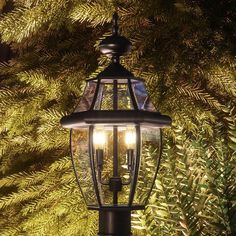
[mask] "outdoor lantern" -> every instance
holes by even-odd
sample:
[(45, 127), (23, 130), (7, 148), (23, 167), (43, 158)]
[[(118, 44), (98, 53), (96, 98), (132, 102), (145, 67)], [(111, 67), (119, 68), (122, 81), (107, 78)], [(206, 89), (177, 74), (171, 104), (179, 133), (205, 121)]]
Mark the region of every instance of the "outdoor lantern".
[(171, 118), (156, 111), (148, 96), (143, 80), (136, 77), (119, 63), (119, 57), (129, 51), (131, 47), (131, 43), (124, 37), (118, 35), (117, 14), (113, 14), (113, 28), (112, 35), (104, 39), (100, 44), (100, 51), (111, 58), (111, 64), (94, 79), (87, 80), (86, 88), (74, 113), (61, 119), (61, 123), (63, 127), (71, 129), (71, 152), (73, 165), (76, 177), (88, 209), (99, 210), (99, 231), (98, 235), (120, 235), (122, 236), (131, 235), (131, 211), (144, 209), (155, 181), (160, 161), (162, 136), (161, 138), (161, 128), (169, 127), (171, 123)]

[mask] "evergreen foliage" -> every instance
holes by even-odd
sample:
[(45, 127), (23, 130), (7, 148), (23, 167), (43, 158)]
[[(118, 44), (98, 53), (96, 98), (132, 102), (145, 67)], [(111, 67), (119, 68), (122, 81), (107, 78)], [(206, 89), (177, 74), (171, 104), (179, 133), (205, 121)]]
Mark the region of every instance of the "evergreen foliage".
[[(9, 45), (16, 56), (9, 61), (0, 63), (0, 178), (0, 235), (48, 235), (96, 235), (97, 225), (97, 214), (87, 210), (75, 181), (69, 156), (68, 132), (60, 126), (59, 121), (62, 116), (73, 111), (83, 90), (85, 79), (95, 74), (107, 65), (108, 61), (96, 49), (100, 39), (110, 33), (110, 19), (116, 8), (121, 18), (121, 33), (131, 39), (133, 46), (131, 54), (125, 57), (124, 63), (135, 75), (144, 78), (154, 104), (162, 113), (170, 115), (173, 120), (173, 127), (164, 131), (165, 140), (161, 166), (149, 204), (145, 211), (133, 212), (133, 226), (134, 234), (139, 236), (170, 235), (199, 236), (197, 235), (230, 236), (236, 235), (236, 112), (235, 107), (236, 95), (235, 66), (235, 16), (236, 8), (233, 0), (204, 1), (182, 0), (117, 0), (92, 1), (78, 0), (13, 0), (13, 11), (1, 14), (0, 22), (1, 41)], [(12, 0), (0, 0), (0, 10)]]

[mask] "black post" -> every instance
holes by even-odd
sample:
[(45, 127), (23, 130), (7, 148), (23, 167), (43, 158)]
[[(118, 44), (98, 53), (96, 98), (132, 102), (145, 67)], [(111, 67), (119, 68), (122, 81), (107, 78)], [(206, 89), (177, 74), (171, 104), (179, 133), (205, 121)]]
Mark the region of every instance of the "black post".
[(131, 230), (131, 211), (127, 210), (128, 211), (123, 211), (105, 210), (100, 210), (99, 213), (99, 231), (98, 235), (101, 236), (130, 236), (132, 235)]

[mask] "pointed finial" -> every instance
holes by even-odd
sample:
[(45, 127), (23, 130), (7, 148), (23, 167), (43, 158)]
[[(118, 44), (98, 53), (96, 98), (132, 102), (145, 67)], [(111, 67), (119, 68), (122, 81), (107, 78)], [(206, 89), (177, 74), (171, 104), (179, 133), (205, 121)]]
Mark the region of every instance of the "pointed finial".
[(99, 46), (101, 52), (111, 58), (114, 63), (119, 63), (119, 57), (129, 52), (131, 48), (131, 44), (129, 40), (126, 38), (118, 34), (118, 18), (119, 18), (117, 13), (116, 11), (113, 15), (112, 22), (112, 35), (107, 37), (101, 41), (100, 45)]
[(116, 11), (113, 15), (112, 19), (113, 23), (112, 31), (112, 35), (118, 35), (118, 21), (119, 17), (117, 12)]

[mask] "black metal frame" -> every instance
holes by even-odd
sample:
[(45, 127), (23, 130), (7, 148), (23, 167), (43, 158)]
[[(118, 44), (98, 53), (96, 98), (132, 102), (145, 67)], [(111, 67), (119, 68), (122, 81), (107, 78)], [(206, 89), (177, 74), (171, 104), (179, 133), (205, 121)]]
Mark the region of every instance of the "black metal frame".
[[(100, 51), (106, 55), (112, 58), (112, 62), (105, 70), (98, 74), (97, 78), (88, 80), (89, 81), (94, 81), (97, 83), (93, 99), (91, 103), (90, 108), (86, 111), (80, 112), (76, 112), (62, 118), (61, 123), (63, 127), (77, 129), (75, 128), (86, 127), (88, 130), (89, 139), (88, 141), (89, 159), (94, 189), (97, 200), (97, 204), (93, 205), (88, 205), (88, 209), (99, 210), (99, 235), (103, 236), (107, 235), (126, 236), (131, 235), (131, 210), (139, 210), (144, 209), (153, 188), (158, 171), (161, 159), (162, 147), (162, 133), (160, 128), (159, 152), (157, 157), (158, 161), (152, 184), (144, 205), (137, 205), (133, 203), (137, 184), (140, 165), (141, 145), (141, 129), (142, 125), (159, 128), (165, 127), (169, 127), (171, 123), (171, 118), (156, 112), (139, 109), (138, 103), (136, 99), (132, 83), (137, 80), (142, 80), (137, 78), (119, 63), (119, 57), (129, 51), (131, 47), (131, 43), (124, 37), (118, 35), (118, 15), (115, 13), (113, 17), (113, 34), (105, 39), (100, 44)], [(99, 177), (102, 172), (102, 167), (96, 171), (96, 164), (99, 166), (98, 162), (104, 153), (95, 151), (93, 140), (93, 136), (95, 125), (108, 126), (113, 128), (113, 174), (108, 183), (104, 183)], [(131, 149), (131, 155), (134, 161), (134, 167), (129, 170), (130, 179), (128, 183), (122, 181), (119, 175), (118, 144), (118, 127), (125, 125), (131, 125), (135, 127), (136, 135), (136, 150)], [(102, 80), (106, 83), (113, 84), (113, 110), (99, 110), (96, 104), (101, 86), (103, 86)], [(118, 84), (127, 84), (127, 86), (131, 101), (133, 110), (118, 110)], [(113, 194), (113, 200), (111, 205), (104, 205), (102, 201), (99, 189), (102, 185), (107, 185)], [(121, 191), (122, 186), (130, 184), (130, 191), (128, 201), (126, 205), (118, 204), (118, 192)], [(75, 163), (71, 145), (71, 154), (73, 167), (78, 184), (86, 203), (84, 194), (80, 185)], [(72, 141), (72, 129), (69, 137)], [(98, 107), (101, 109), (101, 103)]]
[[(98, 181), (96, 176), (94, 156), (93, 139), (92, 141), (94, 126), (92, 125), (88, 127), (89, 133), (89, 142), (88, 146), (90, 161), (90, 165), (93, 182), (98, 205), (94, 205), (87, 204), (85, 196), (80, 185), (79, 177), (76, 169), (76, 165), (73, 157), (72, 144), (71, 146), (72, 141), (70, 141), (70, 148), (72, 165), (78, 185), (82, 194), (83, 198), (85, 202), (88, 206), (88, 209), (95, 210), (106, 210), (104, 211), (113, 210), (123, 211), (132, 210), (140, 210), (144, 209), (148, 202), (149, 196), (150, 198), (151, 190), (146, 198), (146, 202), (142, 205), (137, 205), (133, 204), (133, 201), (136, 187), (138, 178), (138, 174), (140, 162), (141, 142), (141, 130), (139, 125), (136, 125), (136, 146), (135, 165), (134, 163), (135, 169), (133, 173), (131, 184), (128, 205), (119, 205), (119, 207), (114, 203), (112, 203), (116, 205), (102, 205), (99, 190), (97, 185)], [(160, 139), (158, 148), (159, 152), (157, 156), (158, 161), (152, 184), (150, 188), (152, 190), (155, 183), (156, 177), (157, 176), (161, 160), (162, 150), (162, 131), (160, 128)], [(72, 140), (72, 134), (73, 130), (71, 128), (70, 133), (70, 140)], [(109, 183), (101, 183), (104, 185), (109, 185)]]
[[(89, 148), (90, 164), (95, 193), (98, 205), (92, 206), (87, 206), (91, 209), (103, 209), (110, 210), (116, 208), (129, 210), (142, 208), (145, 206), (137, 205), (133, 205), (134, 196), (138, 179), (138, 175), (140, 162), (141, 132), (141, 126), (165, 127), (170, 125), (171, 121), (170, 117), (162, 115), (158, 112), (152, 112), (143, 110), (139, 110), (132, 86), (131, 78), (127, 79), (128, 88), (131, 99), (133, 110), (118, 110), (118, 79), (112, 79), (113, 87), (113, 110), (94, 110), (100, 89), (101, 85), (101, 78), (98, 78), (94, 96), (90, 109), (88, 111), (76, 112), (68, 116), (62, 118), (61, 122), (64, 127), (74, 128), (85, 127), (89, 127)], [(117, 128), (120, 125), (126, 125), (131, 124), (135, 126), (136, 134), (136, 145), (134, 169), (131, 173), (130, 180), (130, 193), (127, 205), (118, 205), (118, 192), (113, 189), (113, 206), (102, 205), (98, 184), (99, 184), (96, 174), (93, 139), (94, 125), (99, 125), (100, 124), (104, 126), (113, 126), (113, 177), (114, 181), (120, 178), (118, 172), (118, 151)], [(157, 175), (161, 157), (161, 136), (160, 138), (158, 164), (154, 177)], [(76, 172), (75, 162), (72, 160), (74, 170), (76, 174), (77, 181), (79, 182), (79, 178)], [(150, 189), (152, 189), (154, 185), (155, 177)], [(109, 183), (100, 183), (103, 185), (109, 185)], [(148, 197), (150, 196), (151, 192), (150, 190)], [(124, 186), (126, 183), (122, 183)]]
[(95, 92), (93, 100), (89, 110), (92, 111), (90, 110), (94, 110), (95, 102), (96, 104), (98, 93), (100, 88), (101, 78), (100, 80), (99, 78), (97, 83)]
[(171, 123), (170, 117), (161, 114), (157, 112), (144, 111), (140, 110), (118, 110), (114, 111), (112, 110), (108, 111), (104, 110), (98, 110), (100, 111), (91, 110), (93, 111), (77, 112), (72, 114), (68, 116), (66, 116), (61, 119), (61, 123), (63, 127), (70, 128), (78, 128), (84, 126), (95, 124), (101, 124), (105, 125), (116, 124), (116, 125), (121, 124), (143, 124), (148, 126), (161, 127), (159, 128), (165, 127), (169, 127)]
[[(88, 205), (88, 208), (96, 210), (101, 209), (110, 210), (116, 208), (121, 206), (117, 206), (118, 202), (118, 197), (117, 192), (113, 192), (113, 206), (109, 206), (101, 204), (101, 199), (98, 187), (99, 181), (97, 180), (96, 173), (95, 163), (94, 156), (95, 158), (94, 152), (93, 141), (92, 136), (93, 138), (94, 126), (92, 125), (90, 126), (89, 127), (89, 149), (90, 163), (90, 167), (92, 171), (92, 175), (95, 192), (96, 198), (97, 198), (98, 206), (96, 205), (94, 206)], [(139, 166), (140, 143), (140, 127), (138, 126), (135, 128), (139, 131), (138, 138), (136, 149), (137, 147), (135, 160), (136, 160), (135, 166), (135, 170), (132, 177), (131, 189), (131, 193), (129, 199), (129, 204), (127, 205), (122, 205), (121, 208), (124, 209), (134, 210), (135, 209), (142, 209), (145, 207), (138, 205), (132, 206), (132, 202), (134, 197), (135, 189), (137, 182), (137, 177)], [(117, 128), (119, 127), (114, 126), (113, 129), (113, 177), (119, 177), (118, 172), (118, 151)], [(79, 179), (77, 174), (76, 171), (76, 167), (73, 158), (72, 159), (73, 167), (76, 174), (78, 183), (79, 183)], [(109, 183), (100, 183), (103, 185), (109, 185)], [(81, 188), (80, 186), (80, 190), (82, 190)]]

